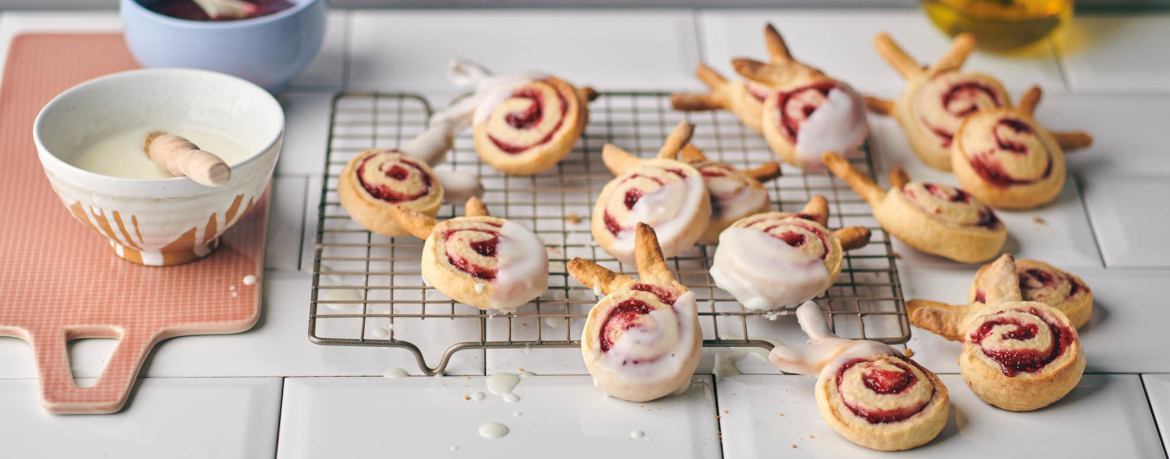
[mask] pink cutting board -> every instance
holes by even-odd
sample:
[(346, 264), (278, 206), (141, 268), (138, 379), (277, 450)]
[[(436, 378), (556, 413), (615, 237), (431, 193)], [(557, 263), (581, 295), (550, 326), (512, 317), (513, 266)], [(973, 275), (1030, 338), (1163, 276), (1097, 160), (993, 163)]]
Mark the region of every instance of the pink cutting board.
[[(44, 408), (57, 413), (111, 413), (123, 408), (141, 367), (152, 348), (162, 340), (180, 335), (236, 333), (250, 329), (259, 317), (262, 283), (245, 286), (242, 279), (248, 275), (262, 276), (267, 218), (267, 194), (225, 235), (217, 252), (198, 262), (172, 267), (143, 267), (118, 258), (105, 239), (74, 219), (52, 190), (39, 163), (32, 136), (33, 121), (41, 108), (59, 93), (88, 79), (138, 67), (119, 34), (31, 34), (15, 36), (11, 44), (0, 93), (0, 326), (0, 334), (25, 339), (34, 350)], [(66, 347), (69, 340), (94, 337), (115, 338), (120, 342), (95, 385), (83, 389), (74, 383)]]

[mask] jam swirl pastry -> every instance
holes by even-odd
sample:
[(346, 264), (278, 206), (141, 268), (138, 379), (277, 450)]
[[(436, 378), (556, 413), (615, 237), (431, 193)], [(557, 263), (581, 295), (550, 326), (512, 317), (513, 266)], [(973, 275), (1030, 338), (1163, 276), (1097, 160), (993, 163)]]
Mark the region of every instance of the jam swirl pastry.
[(809, 171), (824, 171), (821, 156), (830, 151), (850, 156), (863, 145), (868, 134), (868, 126), (864, 99), (848, 85), (826, 75), (819, 70), (793, 59), (780, 34), (769, 24), (765, 29), (765, 41), (774, 62), (768, 63), (742, 58), (734, 59), (732, 63), (737, 72), (750, 80), (762, 83), (773, 89), (763, 102), (761, 123), (762, 131), (771, 150), (785, 162)]
[(973, 392), (989, 404), (1011, 411), (1029, 411), (1039, 409), (1058, 401), (1070, 392), (1080, 380), (1086, 365), (1086, 359), (1075, 328), (1062, 311), (1043, 303), (1023, 300), (1016, 267), (1012, 257), (1006, 254), (990, 266), (986, 275), (998, 280), (983, 290), (986, 303), (979, 309), (925, 306), (912, 309), (911, 320), (915, 325), (950, 340), (963, 342), (958, 361), (961, 375)]
[(699, 327), (695, 295), (676, 281), (667, 266), (657, 242), (654, 230), (646, 224), (638, 223), (636, 229), (636, 263), (640, 279), (613, 272), (590, 261), (576, 257), (567, 264), (568, 273), (580, 283), (604, 295), (590, 311), (582, 333), (581, 345), (583, 358), (596, 386), (608, 396), (633, 402), (644, 402), (686, 391), (701, 356), (702, 336)]
[(393, 217), (398, 224), (415, 236), (425, 240), (421, 258), (421, 272), (427, 282), (440, 292), (457, 301), (482, 309), (510, 312), (542, 294), (548, 287), (549, 263), (544, 244), (530, 229), (508, 220), (491, 217), (482, 201), (473, 197), (466, 203), (466, 216), (438, 222), (434, 218), (403, 206), (395, 206), (392, 210)]
[(605, 144), (602, 155), (605, 165), (616, 177), (604, 186), (596, 202), (591, 221), (591, 232), (598, 245), (621, 262), (630, 264), (635, 261), (635, 227), (637, 223), (646, 223), (655, 229), (666, 257), (676, 256), (692, 247), (704, 233), (711, 219), (711, 205), (704, 179), (698, 170), (689, 164), (675, 159), (693, 134), (694, 125), (684, 121), (676, 126), (654, 160), (639, 158), (611, 144)]
[(888, 345), (872, 341), (843, 339), (834, 335), (825, 320), (820, 308), (810, 301), (799, 307), (796, 314), (801, 327), (809, 337), (809, 344), (804, 346), (777, 345), (769, 354), (769, 361), (783, 372), (816, 376), (815, 397), (820, 414), (827, 424), (845, 438), (861, 446), (882, 451), (901, 451), (926, 444), (938, 435), (946, 424), (949, 408), (948, 389), (936, 375)]
[(956, 133), (965, 118), (979, 111), (1011, 107), (1007, 91), (998, 80), (988, 75), (959, 71), (976, 44), (975, 37), (967, 32), (956, 36), (949, 51), (932, 65), (924, 68), (896, 44), (888, 34), (882, 33), (876, 37), (874, 45), (879, 55), (907, 81), (907, 86), (895, 102), (872, 98), (866, 100), (871, 110), (883, 114), (894, 114), (915, 154), (926, 164), (938, 170), (951, 171), (951, 146)]
[(872, 207), (875, 218), (881, 227), (891, 235), (908, 245), (923, 252), (966, 263), (985, 262), (1000, 253), (1007, 236), (1007, 230), (991, 208), (963, 190), (945, 185), (930, 183), (912, 182), (902, 169), (895, 169), (890, 176), (891, 189), (887, 192), (835, 153), (826, 153), (824, 161), (831, 171), (844, 181)]
[(772, 310), (805, 302), (825, 292), (835, 281), (841, 271), (844, 251), (865, 246), (870, 240), (870, 231), (863, 227), (849, 227), (834, 231), (827, 230), (828, 202), (823, 196), (815, 195), (800, 213), (769, 212), (746, 217), (736, 222), (722, 233), (714, 255), (710, 274), (716, 285), (732, 294), (745, 308), (753, 310)]
[(772, 207), (770, 198), (762, 183), (781, 177), (781, 169), (779, 163), (767, 162), (756, 168), (749, 170), (740, 170), (729, 164), (709, 160), (701, 150), (688, 143), (681, 151), (680, 159), (698, 170), (703, 179), (710, 196), (711, 219), (705, 231), (698, 241), (699, 244), (717, 244), (720, 233), (738, 220), (747, 216), (769, 211)]
[[(671, 98), (672, 108), (681, 111), (693, 111), (726, 110), (734, 114), (745, 125), (763, 135), (762, 123), (764, 103), (768, 96), (774, 92), (773, 88), (764, 83), (750, 79), (730, 82), (714, 70), (704, 64), (700, 63), (696, 70), (697, 78), (710, 88), (709, 93), (683, 93), (673, 94)], [(784, 65), (792, 61), (786, 46), (775, 28), (769, 23), (765, 29), (765, 42), (772, 64)]]
[(554, 76), (534, 72), (504, 76), (492, 76), (482, 69), (466, 62), (454, 61), (449, 64), (448, 78), (459, 87), (475, 90), (472, 95), (435, 116), (445, 119), (466, 119), (469, 115), (474, 131), (475, 149), (482, 160), (498, 170), (511, 175), (532, 175), (549, 169), (568, 155), (588, 123), (588, 102), (596, 98), (598, 94), (590, 87), (579, 88)]
[(1022, 96), (1019, 107), (979, 111), (967, 117), (956, 132), (951, 150), (952, 168), (960, 185), (982, 201), (996, 208), (1013, 209), (1028, 209), (1052, 202), (1062, 190), (1066, 174), (1064, 149), (1084, 148), (1092, 144), (1092, 136), (1082, 131), (1060, 133), (1047, 131), (1033, 119), (1033, 114), (1041, 95), (1040, 87), (1033, 86)]
[[(1083, 280), (1074, 275), (1043, 262), (1029, 259), (1015, 259), (1016, 279), (1024, 301), (1032, 301), (1046, 304), (1064, 313), (1074, 328), (1080, 329), (1089, 322), (1091, 316), (1093, 301), (1091, 290)], [(969, 290), (967, 305), (951, 305), (932, 301), (915, 299), (907, 302), (908, 312), (926, 306), (963, 311), (978, 310), (986, 305), (987, 292), (1000, 282), (1012, 282), (1011, 277), (996, 276), (999, 272), (991, 267), (996, 265), (990, 262), (979, 269)]]
[(393, 220), (391, 213), (392, 206), (402, 206), (432, 217), (436, 215), (443, 201), (462, 203), (472, 196), (482, 196), (483, 188), (476, 176), (460, 171), (436, 171), (431, 167), (443, 161), (446, 152), (451, 149), (456, 128), (452, 123), (433, 122), (422, 134), (400, 149), (373, 149), (362, 152), (348, 162), (339, 176), (337, 190), (340, 202), (352, 219), (372, 232), (390, 237), (405, 236), (409, 234)]

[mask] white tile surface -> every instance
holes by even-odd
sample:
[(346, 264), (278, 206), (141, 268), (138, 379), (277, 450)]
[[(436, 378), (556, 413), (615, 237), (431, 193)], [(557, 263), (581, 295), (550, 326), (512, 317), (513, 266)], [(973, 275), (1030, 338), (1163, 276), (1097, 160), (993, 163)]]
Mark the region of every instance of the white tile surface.
[[(1009, 236), (1003, 250), (1019, 257), (1043, 260), (1058, 266), (1070, 267), (1099, 267), (1103, 264), (1075, 181), (1071, 174), (1066, 180), (1065, 187), (1055, 201), (1039, 208), (1025, 211), (1012, 211), (996, 210), (997, 214), (1008, 228)], [(872, 145), (880, 167), (879, 182), (888, 187), (887, 174), (897, 167), (903, 167), (914, 181), (933, 182), (957, 186), (957, 181), (952, 174), (934, 169), (921, 162), (914, 154), (896, 122), (892, 118), (870, 115)], [(920, 252), (895, 240), (894, 249), (901, 256), (899, 266), (915, 266), (924, 265), (957, 267), (963, 264)]]
[(1170, 220), (1170, 214), (1164, 213), (1166, 196), (1170, 196), (1170, 176), (1134, 175), (1109, 175), (1088, 173), (1080, 176), (1087, 208), (1107, 267), (1170, 267), (1170, 246), (1165, 237), (1165, 229)]
[[(1154, 375), (1142, 375), (1142, 378), (1148, 399), (1155, 418), (1160, 428), (1160, 432), (1170, 428), (1170, 375), (1164, 374), (1158, 374)], [(1163, 435), (1163, 444), (1164, 448), (1170, 449), (1170, 437)]]
[(693, 19), (690, 12), (677, 10), (608, 12), (563, 10), (551, 11), (506, 10), (502, 11), (442, 12), (438, 11), (355, 11), (351, 18), (350, 87), (356, 89), (427, 91), (444, 91), (452, 89), (445, 77), (446, 62), (456, 58), (473, 60), (499, 75), (537, 69), (553, 73), (577, 84), (609, 89), (698, 88), (690, 75), (698, 59)]
[(328, 143), (330, 123), (334, 93), (325, 91), (287, 91), (278, 98), (285, 112), (285, 135), (282, 146), (281, 156), (275, 172), (276, 176), (289, 175), (314, 175), (323, 173), (325, 153)]
[(116, 414), (102, 415), (53, 415), (41, 408), (37, 381), (30, 379), (0, 380), (0, 441), (4, 457), (56, 457), (181, 458), (212, 457), (225, 459), (271, 457), (275, 455), (277, 425), (280, 411), (281, 383), (280, 378), (246, 379), (150, 379), (141, 380), (126, 409)]
[(1079, 92), (1139, 92), (1170, 91), (1170, 60), (1157, 57), (1165, 55), (1165, 45), (1170, 38), (1170, 15), (1145, 13), (1141, 15), (1117, 15), (1077, 16), (1072, 24), (1055, 37), (1072, 90)]
[[(414, 374), (421, 374), (413, 355), (406, 350), (385, 348), (317, 345), (308, 341), (307, 330), (311, 277), (308, 273), (267, 271), (264, 278), (265, 300), (259, 323), (250, 331), (232, 335), (179, 337), (159, 344), (144, 367), (144, 375), (160, 377), (211, 376), (304, 376), (379, 375), (392, 367), (401, 367)], [(429, 364), (435, 365), (444, 350), (452, 343), (475, 338), (466, 330), (453, 330), (436, 321), (430, 321), (427, 328), (403, 328), (403, 336), (420, 343)], [(24, 342), (13, 338), (0, 339), (0, 378), (36, 378), (32, 353)], [(104, 357), (109, 355), (114, 344), (107, 340), (87, 340), (76, 347), (75, 375), (82, 377), (97, 377), (104, 366)], [(455, 354), (448, 368), (448, 374), (483, 374), (483, 351), (467, 350)], [(360, 322), (351, 322), (346, 325), (361, 327)]]
[[(1170, 372), (1170, 356), (1162, 351), (1170, 347), (1170, 336), (1164, 332), (1164, 324), (1170, 323), (1170, 310), (1164, 307), (1162, 296), (1168, 272), (1164, 270), (1140, 269), (1116, 270), (1069, 268), (1070, 272), (1082, 278), (1094, 294), (1094, 310), (1089, 323), (1078, 331), (1087, 355), (1087, 372), (1133, 373)], [(919, 298), (957, 304), (964, 304), (975, 269), (914, 268), (901, 271), (906, 299)], [(906, 346), (914, 351), (914, 359), (937, 373), (959, 373), (956, 360), (961, 348), (960, 343), (950, 342), (921, 329), (913, 328), (912, 337)]]
[(304, 222), (306, 189), (308, 180), (304, 177), (285, 176), (274, 178), (270, 198), (270, 212), (267, 239), (265, 267), (269, 270), (295, 271), (299, 269)]
[[(888, 97), (895, 97), (906, 84), (901, 77), (878, 56), (872, 45), (875, 36), (885, 30), (918, 61), (925, 63), (935, 61), (949, 48), (950, 39), (936, 29), (919, 10), (860, 10), (853, 9), (836, 11), (812, 10), (704, 11), (699, 13), (700, 35), (703, 39), (703, 58), (726, 77), (734, 75), (730, 65), (730, 58), (745, 57), (767, 60), (762, 37), (765, 22), (770, 21), (777, 27), (795, 57), (853, 85), (860, 90)], [(973, 53), (963, 68), (989, 74), (1001, 79), (1014, 96), (1032, 84), (1039, 84), (1049, 91), (1064, 91), (1064, 83), (1054, 54), (1047, 44), (1027, 55), (1010, 57), (977, 52)]]
[(327, 19), (325, 36), (320, 50), (307, 67), (290, 82), (290, 88), (340, 88), (344, 85), (345, 57), (348, 11), (331, 11)]
[[(1070, 395), (1050, 407), (1030, 413), (1011, 413), (988, 405), (974, 395), (957, 375), (942, 375), (952, 402), (949, 423), (934, 441), (916, 449), (898, 453), (900, 457), (1162, 457), (1163, 450), (1137, 375), (1087, 375)], [(728, 459), (778, 457), (883, 457), (887, 455), (856, 446), (838, 435), (821, 420), (813, 395), (815, 378), (804, 376), (739, 376), (721, 381), (717, 388), (725, 454)]]
[[(591, 457), (634, 458), (652, 457), (717, 458), (720, 454), (713, 389), (709, 378), (697, 377), (685, 394), (641, 405), (608, 398), (593, 386), (590, 377), (579, 376), (524, 378), (513, 391), (521, 401), (509, 404), (487, 390), (484, 377), (409, 378), (403, 379), (367, 378), (296, 378), (286, 380), (278, 450), (281, 458), (352, 457), (388, 454), (397, 457), (426, 457), (442, 455), (524, 458), (577, 457), (587, 451)], [(498, 422), (510, 428), (507, 437), (486, 440), (477, 434), (478, 427), (487, 422)], [(482, 401), (464, 400), (463, 396), (476, 392), (488, 394)], [(629, 438), (634, 429), (646, 433), (643, 439)]]
[(1170, 155), (1166, 154), (1166, 119), (1170, 109), (1170, 94), (1067, 94), (1046, 94), (1037, 111), (1037, 119), (1051, 130), (1087, 130), (1094, 138), (1094, 144), (1089, 148), (1066, 154), (1069, 171), (1082, 174), (1117, 172), (1170, 175)]

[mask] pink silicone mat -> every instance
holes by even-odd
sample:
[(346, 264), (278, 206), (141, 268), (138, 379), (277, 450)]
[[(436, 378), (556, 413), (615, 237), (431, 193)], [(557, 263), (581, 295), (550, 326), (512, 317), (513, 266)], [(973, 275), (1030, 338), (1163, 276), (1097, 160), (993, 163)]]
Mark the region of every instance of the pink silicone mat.
[[(26, 34), (13, 38), (0, 91), (0, 211), (0, 334), (25, 339), (34, 351), (44, 407), (56, 413), (110, 413), (123, 408), (143, 361), (157, 342), (180, 335), (232, 333), (250, 329), (259, 317), (262, 282), (247, 287), (242, 281), (246, 275), (262, 276), (267, 217), (267, 194), (225, 235), (217, 252), (198, 262), (167, 268), (143, 267), (118, 258), (105, 239), (74, 219), (52, 190), (38, 161), (32, 134), (32, 124), (41, 107), (59, 93), (83, 81), (111, 73), (138, 68), (119, 34)], [(94, 386), (78, 388), (71, 374), (66, 345), (69, 340), (92, 337), (118, 338), (120, 342)]]

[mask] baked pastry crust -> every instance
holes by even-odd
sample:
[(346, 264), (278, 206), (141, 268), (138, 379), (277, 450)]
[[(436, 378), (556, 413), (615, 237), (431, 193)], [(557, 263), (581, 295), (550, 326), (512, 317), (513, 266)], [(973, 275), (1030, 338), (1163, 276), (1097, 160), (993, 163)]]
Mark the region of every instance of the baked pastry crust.
[(871, 234), (865, 227), (849, 227), (834, 231), (827, 230), (828, 202), (823, 196), (815, 195), (800, 213), (768, 212), (747, 217), (736, 222), (725, 232), (714, 255), (710, 274), (719, 287), (731, 293), (744, 307), (754, 310), (770, 310), (800, 304), (824, 293), (836, 280), (840, 273), (845, 250), (863, 247), (868, 244)]
[(826, 153), (824, 161), (831, 171), (843, 180), (869, 203), (880, 226), (890, 234), (910, 246), (924, 252), (967, 263), (983, 262), (999, 254), (1006, 240), (1007, 230), (991, 208), (962, 190), (944, 185), (930, 183), (912, 182), (903, 170), (895, 168), (890, 177), (891, 187), (889, 191), (883, 190), (835, 153)]
[(740, 170), (729, 164), (708, 159), (702, 151), (691, 144), (686, 144), (680, 152), (680, 159), (694, 167), (702, 176), (709, 193), (712, 212), (710, 223), (698, 241), (699, 244), (718, 244), (720, 233), (741, 218), (771, 210), (772, 202), (763, 183), (778, 178), (782, 175), (779, 163), (767, 162), (753, 169), (747, 170)]
[(597, 95), (590, 89), (579, 89), (564, 81), (551, 76), (542, 80), (532, 81), (514, 90), (512, 97), (500, 103), (485, 120), (474, 125), (474, 138), (476, 151), (484, 162), (509, 175), (531, 175), (550, 169), (568, 155), (588, 124), (588, 102)]
[(996, 208), (1011, 209), (1029, 209), (1049, 203), (1058, 196), (1064, 185), (1066, 170), (1063, 147), (1072, 148), (1086, 147), (1092, 143), (1092, 137), (1082, 131), (1063, 133), (1057, 139), (1032, 118), (1034, 110), (1039, 101), (1041, 93), (1039, 86), (1034, 86), (1022, 97), (1019, 107), (979, 111), (966, 117), (955, 134), (951, 149), (952, 168), (960, 185), (982, 201)]
[(486, 206), (477, 198), (471, 198), (467, 203), (464, 217), (438, 222), (434, 218), (401, 206), (392, 207), (392, 216), (399, 225), (411, 234), (425, 240), (421, 258), (421, 269), (424, 279), (438, 291), (457, 301), (477, 308), (510, 312), (542, 294), (548, 287), (548, 258), (542, 242), (531, 230), (507, 220), (489, 216)]
[[(645, 402), (684, 391), (688, 386), (701, 356), (702, 336), (699, 326), (694, 294), (676, 281), (667, 266), (653, 229), (644, 223), (638, 223), (636, 229), (636, 262), (640, 280), (613, 272), (591, 261), (575, 258), (567, 264), (568, 273), (580, 283), (605, 296), (591, 309), (582, 333), (581, 346), (583, 359), (597, 387), (609, 396), (633, 402)], [(623, 339), (630, 329), (638, 329), (641, 339)], [(645, 336), (654, 336), (655, 340), (645, 340)]]
[(896, 44), (888, 34), (882, 33), (876, 37), (874, 45), (879, 55), (907, 81), (907, 85), (895, 103), (870, 97), (867, 103), (872, 111), (884, 114), (892, 114), (900, 125), (915, 154), (926, 164), (938, 170), (951, 171), (951, 143), (964, 118), (977, 111), (1010, 107), (1011, 103), (1007, 92), (999, 81), (993, 77), (983, 74), (959, 71), (976, 44), (974, 36), (966, 32), (956, 36), (949, 51), (930, 67), (923, 67)]
[(807, 346), (778, 345), (769, 353), (769, 360), (779, 369), (785, 372), (819, 376), (815, 388), (815, 396), (820, 414), (828, 425), (847, 439), (861, 446), (882, 451), (896, 451), (910, 449), (927, 443), (937, 436), (945, 426), (949, 410), (949, 398), (947, 388), (937, 376), (890, 346), (872, 341), (843, 339), (835, 336), (827, 325), (819, 307), (814, 302), (808, 302), (797, 309), (797, 320), (810, 339)]
[[(444, 191), (442, 184), (426, 162), (408, 156), (397, 150), (372, 149), (362, 152), (349, 161), (340, 174), (337, 191), (340, 202), (352, 219), (368, 230), (389, 237), (405, 236), (409, 234), (394, 221), (391, 210), (397, 204), (431, 217), (436, 216), (443, 201)], [(381, 197), (373, 195), (371, 189), (381, 193)]]
[(695, 125), (683, 121), (676, 126), (655, 158), (651, 159), (638, 158), (611, 144), (606, 144), (602, 154), (605, 165), (616, 177), (602, 189), (595, 205), (591, 221), (591, 232), (598, 246), (623, 263), (631, 264), (635, 262), (634, 223), (649, 223), (661, 236), (659, 242), (666, 257), (676, 256), (695, 245), (706, 229), (711, 219), (711, 206), (708, 192), (701, 174), (692, 166), (676, 159), (680, 150), (688, 143)]
[(987, 303), (978, 309), (919, 304), (912, 308), (910, 317), (913, 324), (950, 340), (964, 342), (958, 359), (961, 375), (973, 392), (988, 403), (1008, 411), (1031, 411), (1050, 405), (1067, 395), (1078, 383), (1087, 363), (1075, 327), (1061, 311), (1046, 304), (1023, 300), (1013, 257), (1005, 255), (989, 266), (985, 274), (991, 281), (980, 286)]

